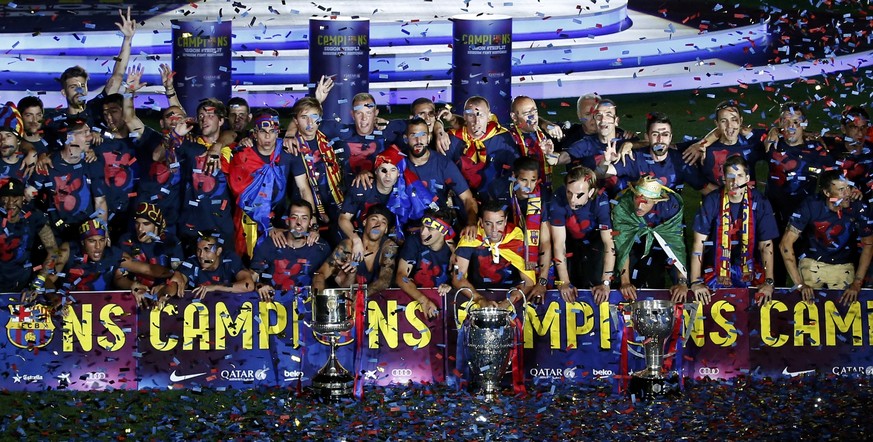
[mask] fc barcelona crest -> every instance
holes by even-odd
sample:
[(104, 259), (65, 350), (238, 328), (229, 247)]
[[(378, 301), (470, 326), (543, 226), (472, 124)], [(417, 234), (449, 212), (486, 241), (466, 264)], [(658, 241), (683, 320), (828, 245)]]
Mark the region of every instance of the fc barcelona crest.
[(14, 346), (24, 349), (42, 348), (48, 345), (51, 341), (55, 327), (54, 321), (52, 321), (50, 309), (42, 305), (36, 305), (29, 307), (14, 305), (9, 305), (9, 308), (11, 316), (6, 325), (8, 339)]

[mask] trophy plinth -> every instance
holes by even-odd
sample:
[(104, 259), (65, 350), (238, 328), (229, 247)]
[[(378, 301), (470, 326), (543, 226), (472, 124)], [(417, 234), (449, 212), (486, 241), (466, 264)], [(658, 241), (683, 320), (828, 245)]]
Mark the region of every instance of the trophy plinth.
[(318, 396), (328, 401), (338, 401), (352, 396), (354, 387), (354, 379), (347, 369), (342, 366), (336, 357), (335, 351), (336, 347), (336, 337), (331, 337), (331, 353), (326, 363), (317, 373), (313, 378), (312, 383), (313, 388)]
[(666, 372), (663, 367), (664, 351), (664, 341), (673, 330), (675, 317), (674, 302), (662, 300), (642, 300), (630, 305), (633, 326), (637, 333), (648, 338), (644, 345), (646, 365), (645, 369), (632, 373), (628, 389), (628, 393), (645, 400), (660, 399), (679, 395), (679, 378), (676, 372)]
[[(354, 377), (341, 365), (336, 356), (336, 348), (341, 345), (346, 345), (352, 342), (351, 340), (338, 345), (340, 335), (351, 330), (354, 324), (354, 312), (352, 295), (358, 288), (354, 286), (352, 288), (334, 289), (326, 289), (319, 292), (312, 290), (312, 326), (313, 334), (319, 342), (330, 347), (330, 354), (328, 360), (313, 378), (312, 385), (317, 395), (327, 401), (338, 401), (352, 396), (354, 389)], [(323, 341), (320, 336), (328, 338), (328, 342)]]

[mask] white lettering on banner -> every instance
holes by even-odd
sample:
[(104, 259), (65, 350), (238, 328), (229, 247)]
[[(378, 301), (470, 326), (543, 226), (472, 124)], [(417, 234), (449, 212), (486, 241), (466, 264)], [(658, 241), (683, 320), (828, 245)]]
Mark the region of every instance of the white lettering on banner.
[(873, 375), (873, 366), (866, 366), (868, 367), (860, 366), (844, 366), (842, 367), (836, 366), (832, 368), (832, 373), (836, 375), (857, 374)]
[(595, 369), (592, 371), (592, 375), (597, 378), (601, 378), (614, 376), (614, 372), (612, 370), (606, 369)]
[(299, 380), (303, 378), (304, 374), (302, 371), (292, 370), (294, 371), (283, 370), (284, 380), (285, 381), (294, 381)]
[(15, 374), (17, 375), (13, 375), (13, 383), (19, 383), (23, 382), (25, 383), (34, 382), (43, 380), (43, 376), (38, 374), (36, 375), (21, 375)]
[(720, 373), (720, 369), (717, 367), (702, 367), (698, 369), (698, 373), (705, 376), (708, 375), (717, 375)]
[(223, 370), (219, 373), (223, 380), (234, 381), (251, 382), (256, 380), (261, 381), (266, 379), (269, 369), (265, 367), (257, 370), (242, 370), (238, 369), (230, 370)]

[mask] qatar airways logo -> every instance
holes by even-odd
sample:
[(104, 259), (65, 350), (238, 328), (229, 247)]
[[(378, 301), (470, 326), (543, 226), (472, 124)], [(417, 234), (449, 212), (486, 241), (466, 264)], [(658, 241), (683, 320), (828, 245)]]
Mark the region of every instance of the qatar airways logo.
[(535, 378), (548, 378), (557, 380), (562, 379), (572, 379), (576, 377), (576, 367), (569, 367), (564, 369), (556, 368), (533, 368), (528, 371), (530, 375)]
[(239, 381), (243, 382), (262, 381), (266, 379), (269, 369), (265, 367), (261, 369), (255, 370), (242, 370), (238, 369), (230, 370), (222, 370), (220, 373), (221, 378), (225, 380), (237, 382)]

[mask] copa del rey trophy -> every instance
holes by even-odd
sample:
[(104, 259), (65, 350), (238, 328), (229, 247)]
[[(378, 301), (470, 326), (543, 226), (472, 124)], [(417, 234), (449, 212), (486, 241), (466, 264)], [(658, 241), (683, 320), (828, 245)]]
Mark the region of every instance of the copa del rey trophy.
[[(486, 401), (492, 401), (498, 397), (500, 390), (500, 381), (506, 372), (510, 362), (510, 353), (514, 343), (515, 332), (512, 321), (513, 310), (494, 307), (486, 307), (475, 309), (469, 309), (465, 321), (461, 327), (463, 338), (463, 345), (467, 355), (467, 363), (472, 376), (470, 384), (471, 391), (484, 396)], [(455, 294), (455, 304), (457, 307), (457, 296), (460, 292), (469, 289), (463, 288)], [(456, 309), (456, 324), (459, 323)]]
[(678, 394), (678, 374), (674, 372), (667, 373), (663, 367), (665, 339), (671, 334), (674, 326), (674, 302), (665, 300), (641, 300), (630, 305), (631, 315), (634, 330), (647, 338), (644, 342), (646, 369), (632, 373), (628, 393), (644, 399), (654, 399)]
[[(314, 377), (312, 383), (317, 395), (327, 400), (333, 401), (352, 396), (354, 387), (354, 377), (341, 365), (336, 356), (336, 346), (350, 344), (352, 340), (347, 341), (342, 344), (337, 344), (341, 334), (350, 331), (354, 324), (354, 299), (353, 294), (358, 290), (366, 290), (366, 286), (352, 286), (351, 288), (327, 289), (320, 291), (310, 288), (312, 303), (312, 320), (311, 327), (314, 335), (319, 342), (330, 347), (330, 354), (327, 361)], [(324, 341), (321, 337), (326, 337), (328, 341)]]

